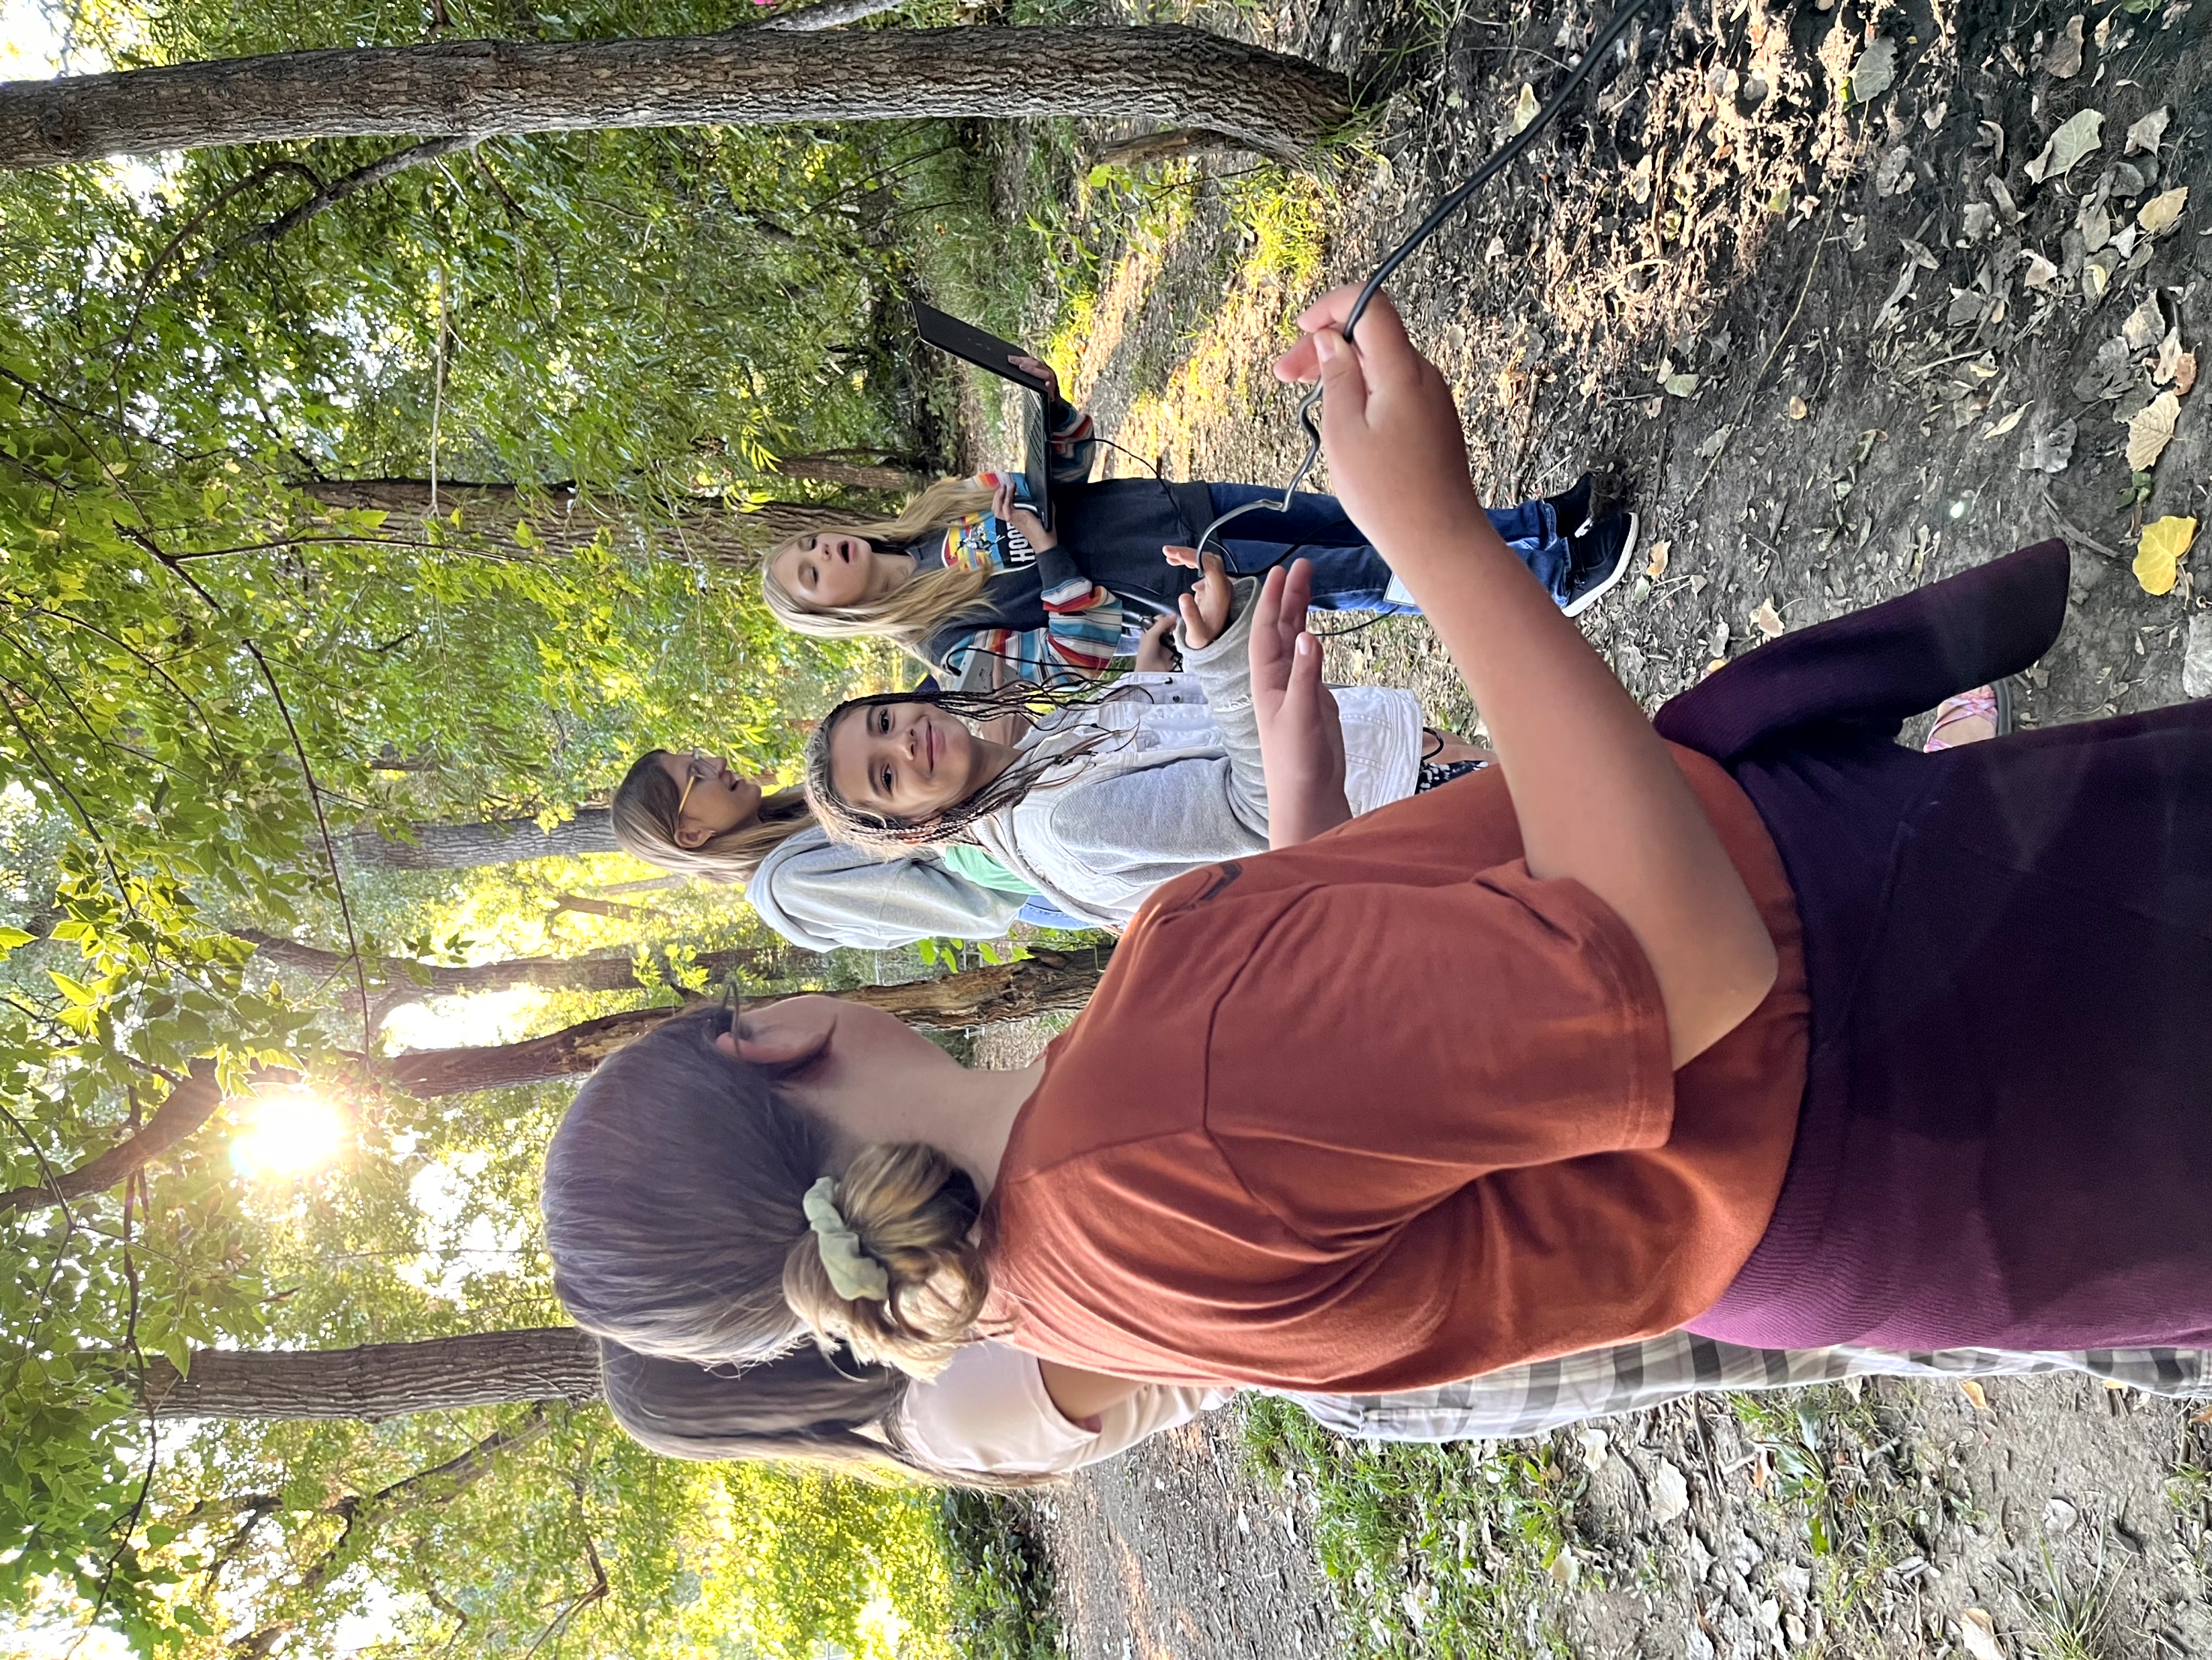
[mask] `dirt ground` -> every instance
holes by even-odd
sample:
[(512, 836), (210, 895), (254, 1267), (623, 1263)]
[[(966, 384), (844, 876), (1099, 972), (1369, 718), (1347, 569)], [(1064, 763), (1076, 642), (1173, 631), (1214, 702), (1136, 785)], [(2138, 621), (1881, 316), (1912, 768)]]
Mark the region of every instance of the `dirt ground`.
[[(1560, 489), (1586, 466), (1643, 515), (1650, 567), (1583, 619), (1629, 686), (1651, 706), (1763, 640), (2056, 534), (2075, 547), (2074, 599), (2061, 644), (2020, 686), (2022, 723), (2054, 723), (2179, 701), (2192, 623), (2205, 663), (2186, 690), (2212, 693), (2211, 537), (2200, 538), (2170, 593), (2150, 593), (2130, 570), (2141, 525), (2172, 514), (2212, 520), (2212, 422), (2189, 388), (2212, 294), (2208, 5), (2176, 1), (2141, 13), (2060, 4), (1689, 0), (1666, 32), (1645, 28), (1522, 167), (1446, 228), (1392, 284), (1413, 333), (1458, 390), (1479, 483), (1500, 502)], [(2204, 1570), (2206, 1434), (2186, 1407), (2065, 1380), (1820, 1390), (1802, 1412), (1711, 1400), (1553, 1438), (1576, 1482), (1569, 1560), (1551, 1562), (1528, 1611), (1526, 1652), (1590, 1656), (2212, 1656)], [(1228, 1412), (1079, 1480), (1043, 1512), (1074, 1654), (1273, 1657), (1424, 1648), (1418, 1618), (1355, 1628), (1316, 1560), (1307, 1504), (1252, 1473)], [(1075, 379), (1106, 432), (1170, 477), (1278, 480), (1303, 453), (1288, 395), (1265, 374), (1291, 316), (1317, 289), (1246, 259), (1219, 190), (1203, 185), (1170, 234), (1128, 248), (1101, 284)], [(1497, 142), (1526, 82), (1539, 93), (1604, 16), (1589, 6), (1291, 0), (1280, 9), (1203, 13), (1206, 26), (1323, 59), (1387, 93), (1370, 142), (1324, 189), (1322, 280), (1357, 277)], [(1443, 722), (1477, 721), (1425, 623), (1391, 620), (1331, 648), (1333, 678), (1414, 684)], [(1484, 1563), (1407, 1548), (1404, 1596)], [(2068, 167), (2045, 145), (2082, 111), (2102, 115), (2098, 143)], [(2165, 392), (2179, 399), (2175, 435), (2145, 473), (2126, 454), (2152, 445)], [(1224, 178), (1249, 160), (1216, 156), (1202, 166)]]

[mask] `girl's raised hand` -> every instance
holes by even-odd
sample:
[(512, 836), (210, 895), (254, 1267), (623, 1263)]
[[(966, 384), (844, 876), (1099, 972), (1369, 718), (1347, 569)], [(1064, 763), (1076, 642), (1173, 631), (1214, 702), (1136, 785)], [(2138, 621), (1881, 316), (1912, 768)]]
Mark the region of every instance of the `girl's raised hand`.
[(1233, 589), (1221, 555), (1210, 553), (1204, 556), (1201, 577), (1194, 588), (1179, 598), (1183, 645), (1188, 649), (1200, 649), (1212, 643), (1228, 625), (1233, 602)]
[(1269, 571), (1255, 605), (1249, 650), (1255, 709), (1268, 793), (1270, 845), (1275, 848), (1297, 845), (1352, 817), (1345, 791), (1345, 757), (1340, 715), (1334, 695), (1323, 681), (1322, 645), (1304, 627), (1310, 595), (1310, 562), (1300, 559), (1286, 573), (1279, 567)]

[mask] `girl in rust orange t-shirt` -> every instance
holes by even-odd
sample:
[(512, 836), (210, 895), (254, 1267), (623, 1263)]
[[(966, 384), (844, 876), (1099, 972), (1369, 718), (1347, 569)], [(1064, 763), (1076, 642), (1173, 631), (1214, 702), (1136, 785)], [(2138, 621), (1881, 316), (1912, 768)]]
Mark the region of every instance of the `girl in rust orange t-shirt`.
[(2212, 956), (2212, 704), (2031, 733), (1927, 757), (1893, 743), (1899, 718), (2034, 660), (2063, 616), (2066, 550), (2054, 543), (1758, 650), (1662, 710), (1659, 733), (1482, 520), (1448, 392), (1380, 301), (1345, 340), (1353, 301), (1341, 292), (1313, 310), (1284, 373), (1326, 381), (1325, 435), (1339, 496), (1415, 593), (1464, 673), (1498, 752), (1494, 769), (1347, 824), (1332, 712), (1297, 575), (1269, 578), (1251, 646), (1273, 851), (1182, 877), (1148, 902), (1082, 1018), (1029, 1069), (969, 1073), (885, 1013), (821, 997), (676, 1022), (612, 1058), (581, 1091), (548, 1158), (545, 1213), (558, 1290), (583, 1326), (642, 1350), (714, 1360), (775, 1351), (810, 1329), (925, 1374), (981, 1328), (1066, 1365), (1128, 1377), (1346, 1389), (1405, 1389), (1682, 1326), (1744, 1343), (2071, 1348), (2212, 1341), (2212, 1087), (2188, 1043)]

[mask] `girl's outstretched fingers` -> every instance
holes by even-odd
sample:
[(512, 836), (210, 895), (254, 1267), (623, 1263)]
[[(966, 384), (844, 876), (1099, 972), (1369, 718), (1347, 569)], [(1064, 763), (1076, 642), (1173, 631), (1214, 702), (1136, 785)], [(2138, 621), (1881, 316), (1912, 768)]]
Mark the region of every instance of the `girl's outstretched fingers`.
[(1195, 548), (1181, 544), (1164, 544), (1162, 551), (1167, 563), (1171, 566), (1187, 569), (1199, 569), (1199, 558)]

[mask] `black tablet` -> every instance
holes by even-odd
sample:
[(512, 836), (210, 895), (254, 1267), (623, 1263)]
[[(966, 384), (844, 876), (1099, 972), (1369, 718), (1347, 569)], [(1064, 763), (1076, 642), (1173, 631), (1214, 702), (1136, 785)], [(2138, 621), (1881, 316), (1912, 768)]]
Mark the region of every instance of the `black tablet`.
[(1013, 358), (1035, 356), (1024, 349), (934, 307), (909, 293), (908, 299), (921, 339), (1023, 389), (1024, 481), (1028, 503), (1048, 528), (1052, 523), (1050, 496), (1051, 445), (1045, 403), (1050, 383), (1015, 366)]

